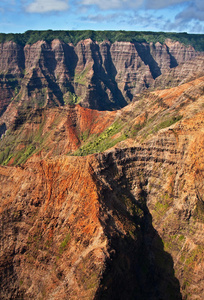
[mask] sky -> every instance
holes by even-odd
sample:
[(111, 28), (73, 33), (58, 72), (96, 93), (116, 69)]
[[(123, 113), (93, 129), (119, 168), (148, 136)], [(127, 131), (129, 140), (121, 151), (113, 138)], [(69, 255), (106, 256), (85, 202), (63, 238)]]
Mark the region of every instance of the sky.
[(122, 30), (145, 31), (185, 32), (192, 33), (204, 33), (204, 0), (190, 0), (192, 1), (179, 0), (84, 0), (0, 0), (0, 32), (5, 33), (22, 33), (28, 30), (84, 30), (88, 29), (93, 30)]

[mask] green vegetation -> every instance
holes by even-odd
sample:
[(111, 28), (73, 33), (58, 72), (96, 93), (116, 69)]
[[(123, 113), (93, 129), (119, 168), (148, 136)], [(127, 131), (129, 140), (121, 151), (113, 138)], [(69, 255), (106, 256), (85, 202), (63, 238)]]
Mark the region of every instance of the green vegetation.
[(23, 280), (20, 280), (19, 284), (20, 286), (23, 285)]
[(86, 85), (87, 81), (87, 73), (89, 72), (89, 68), (85, 68), (81, 73), (77, 74), (75, 74), (75, 79), (74, 77), (75, 82), (76, 82), (82, 85)]
[(199, 220), (200, 222), (204, 223), (204, 203), (201, 197), (199, 197), (201, 198), (197, 201), (195, 209), (193, 213), (193, 216), (195, 220)]
[(1, 86), (5, 85), (8, 90), (10, 90), (11, 93), (13, 97), (11, 97), (11, 101), (18, 95), (21, 87), (20, 85), (21, 79), (19, 78), (14, 77), (12, 74), (2, 74), (4, 73), (0, 74), (0, 86)]
[[(182, 248), (185, 242), (185, 237), (184, 235), (176, 234), (171, 234), (163, 240), (164, 248), (167, 252), (173, 249), (178, 252), (182, 251)], [(181, 261), (184, 262), (185, 258), (182, 253), (181, 255)]]
[(101, 269), (99, 265), (98, 266), (94, 263), (94, 259), (91, 258), (93, 257), (87, 256), (86, 257), (82, 257), (81, 261), (78, 266), (76, 270), (77, 278), (77, 280), (80, 285), (82, 284), (85, 289), (87, 290), (94, 289), (93, 292), (97, 287), (99, 283), (100, 273), (101, 273)]
[(143, 141), (151, 134), (153, 134), (164, 128), (166, 128), (172, 125), (182, 119), (183, 116), (177, 115), (170, 116), (168, 113), (162, 116), (162, 114), (160, 115), (156, 114), (152, 116), (148, 119), (147, 117), (145, 121), (145, 122), (141, 124), (133, 125), (136, 127), (131, 128), (131, 135), (129, 136), (133, 137), (139, 134), (142, 135), (143, 139), (141, 140)]
[[(111, 126), (98, 136), (94, 135), (91, 136), (84, 145), (83, 145), (73, 154), (75, 155), (86, 156), (84, 155), (92, 154), (98, 152), (102, 152), (112, 147), (117, 143), (127, 138), (127, 135), (123, 132), (121, 132), (122, 129), (124, 125), (123, 123), (119, 121), (115, 121)], [(114, 139), (113, 140), (113, 136), (117, 134), (119, 132), (119, 136)]]
[(61, 255), (64, 251), (68, 243), (69, 243), (71, 239), (71, 235), (69, 232), (61, 243), (59, 248), (59, 252)]
[[(2, 140), (0, 140), (0, 164), (5, 165), (9, 164), (16, 165), (24, 164), (29, 157), (35, 153), (37, 153), (42, 150), (46, 152), (50, 151), (50, 146), (47, 142), (50, 135), (61, 119), (60, 115), (56, 117), (51, 126), (51, 130), (43, 132), (46, 120), (46, 109), (42, 108), (35, 110), (28, 108), (23, 110), (21, 109), (18, 114), (14, 123), (13, 128), (7, 131)], [(163, 128), (167, 127), (180, 120), (182, 117), (178, 115), (174, 116), (168, 114), (159, 116), (158, 114), (148, 117), (147, 113), (142, 123), (134, 124), (134, 115), (141, 106), (141, 102), (138, 102), (138, 106), (132, 116), (127, 115), (117, 118), (115, 122), (100, 134), (90, 134), (89, 129), (85, 129), (84, 132), (78, 132), (78, 137), (81, 143), (81, 147), (74, 152), (69, 152), (68, 155), (84, 156), (90, 154), (102, 152), (116, 145), (116, 144), (129, 138), (134, 138), (138, 137), (141, 139)], [(64, 99), (65, 103), (70, 103), (75, 104), (78, 100), (76, 96), (70, 92), (65, 93), (68, 98)], [(30, 122), (34, 124), (35, 130), (27, 130), (24, 124)], [(54, 141), (56, 142), (60, 139), (60, 135), (54, 135)], [(57, 145), (52, 154), (58, 155)]]
[[(34, 107), (36, 106), (42, 108), (46, 103), (46, 101), (48, 93), (48, 89), (46, 88), (42, 88), (38, 89), (36, 88), (32, 94), (31, 92), (31, 96), (29, 104), (30, 106)], [(19, 97), (21, 93), (20, 92), (17, 98)], [(17, 101), (19, 101), (18, 99)]]
[(193, 267), (194, 264), (199, 264), (199, 260), (200, 262), (202, 258), (204, 253), (203, 254), (203, 250), (204, 250), (202, 246), (196, 246), (192, 251), (184, 252), (183, 255), (185, 256), (184, 263), (184, 271), (186, 274), (189, 273), (189, 268), (190, 270), (192, 266)]
[(163, 203), (158, 201), (155, 205), (155, 209), (157, 213), (163, 216), (166, 212), (169, 207), (169, 204), (167, 203)]
[(3, 163), (3, 165), (7, 165), (11, 159), (13, 155), (11, 153)]
[(8, 160), (10, 152), (10, 147), (6, 147), (4, 151), (0, 152), (0, 164), (6, 165), (5, 164), (5, 162)]
[[(29, 109), (24, 112), (20, 112), (16, 119), (12, 129), (8, 130), (2, 140), (0, 140), (0, 165), (7, 165), (13, 157), (12, 165), (17, 165), (24, 164), (29, 157), (44, 146), (43, 143), (44, 139), (46, 139), (49, 133), (49, 132), (42, 136), (42, 132), (44, 124), (45, 119), (40, 116), (41, 111), (40, 110), (33, 113)], [(29, 133), (25, 131), (23, 125), (26, 121), (29, 122), (32, 118), (36, 126), (36, 132), (30, 131)], [(38, 128), (37, 123), (41, 123)]]
[(179, 241), (183, 241), (185, 239), (184, 235), (180, 235), (179, 240)]
[(122, 195), (121, 200), (123, 201), (126, 206), (128, 211), (129, 211), (130, 215), (136, 218), (137, 219), (142, 219), (144, 216), (144, 212), (137, 204), (133, 202), (131, 198), (126, 195)]
[(141, 125), (141, 123), (133, 125), (133, 127), (131, 129), (130, 136), (134, 137), (135, 136), (136, 136), (139, 131), (146, 125), (146, 122), (142, 123)]
[(15, 159), (14, 164), (21, 164), (25, 163), (28, 158), (32, 155), (36, 148), (34, 147), (36, 146), (30, 145), (22, 152), (19, 152)]
[(182, 119), (182, 116), (174, 116), (168, 119), (163, 121), (157, 125), (153, 128), (152, 133), (154, 133), (160, 130), (161, 129), (168, 127), (172, 125)]
[(80, 140), (84, 142), (88, 139), (90, 132), (90, 130), (85, 130), (85, 131), (81, 133)]
[(49, 43), (54, 39), (58, 39), (63, 41), (67, 43), (72, 43), (75, 45), (81, 40), (85, 39), (90, 38), (94, 41), (103, 42), (101, 41), (108, 40), (111, 42), (119, 41), (142, 42), (151, 42), (155, 43), (157, 42), (164, 43), (165, 39), (169, 38), (180, 42), (186, 45), (192, 45), (196, 50), (200, 51), (204, 51), (204, 34), (188, 34), (185, 32), (181, 33), (165, 32), (154, 32), (122, 31), (124, 30), (116, 31), (99, 31), (87, 30), (81, 31), (77, 30), (67, 31), (54, 31), (50, 30), (42, 31), (35, 31), (29, 30), (22, 34), (15, 34), (11, 33), (7, 34), (1, 33), (0, 36), (0, 42), (13, 41), (19, 44), (23, 45), (28, 44), (32, 44), (40, 40), (43, 40)]
[(64, 93), (63, 100), (65, 104), (77, 104), (79, 101), (79, 99), (76, 94), (69, 92), (68, 91), (65, 95)]

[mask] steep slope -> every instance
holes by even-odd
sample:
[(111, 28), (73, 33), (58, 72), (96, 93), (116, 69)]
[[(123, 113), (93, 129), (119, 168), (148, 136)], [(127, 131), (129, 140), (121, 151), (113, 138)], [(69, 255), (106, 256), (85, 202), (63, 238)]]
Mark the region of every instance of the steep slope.
[[(69, 294), (72, 299), (84, 297), (92, 298), (102, 271), (107, 249), (107, 242), (98, 218), (99, 210), (97, 187), (93, 180), (88, 161), (77, 159), (64, 158), (56, 161), (35, 161), (23, 169), (15, 168), (11, 170), (7, 168), (1, 168), (2, 187), (1, 192), (1, 204), (3, 223), (3, 227), (1, 231), (1, 272), (1, 299), (43, 299), (69, 299)], [(13, 188), (20, 179), (21, 187)], [(17, 200), (17, 211), (14, 203)], [(13, 239), (14, 230), (16, 234)]]
[(189, 108), (192, 104), (192, 109), (203, 110), (201, 96), (203, 92), (203, 77), (202, 77), (173, 89), (150, 92), (139, 95), (133, 103), (120, 110), (111, 112), (91, 110), (77, 105), (76, 106), (70, 105), (58, 108), (27, 109), (26, 111), (20, 111), (14, 121), (12, 126), (2, 137), (0, 141), (0, 163), (4, 165), (11, 165), (22, 164), (33, 154), (40, 155), (41, 158), (65, 154), (84, 155), (100, 152), (112, 147), (121, 142), (120, 147), (124, 147), (127, 145), (135, 145), (134, 138), (138, 142), (143, 141), (156, 132), (161, 129), (169, 126), (186, 116), (185, 107)]
[[(15, 168), (11, 170), (7, 168), (1, 168), (1, 202), (3, 230), (1, 232), (1, 299), (6, 299), (22, 297), (24, 299), (77, 299), (81, 298), (92, 299), (96, 297), (110, 299), (118, 299), (118, 293), (122, 293), (123, 297), (135, 297), (141, 299), (157, 299), (157, 295), (171, 299), (180, 299), (178, 282), (174, 277), (173, 272), (172, 261), (169, 255), (163, 251), (161, 241), (158, 236), (158, 244), (162, 248), (157, 251), (167, 263), (166, 267), (161, 266), (156, 262), (151, 264), (147, 259), (142, 266), (139, 259), (146, 237), (140, 226), (145, 226), (144, 214), (145, 208), (139, 208), (130, 197), (127, 190), (118, 183), (118, 188), (111, 193), (109, 186), (98, 173), (97, 162), (95, 158), (75, 158), (71, 157), (44, 161), (35, 160), (25, 165), (24, 169)], [(146, 271), (150, 264), (152, 275), (156, 278), (150, 278)], [(133, 202), (129, 212), (125, 206)], [(171, 292), (168, 297), (165, 290), (167, 286)], [(157, 235), (152, 228), (155, 239)], [(106, 292), (100, 291), (102, 287)], [(92, 168), (96, 168), (96, 174)], [(21, 185), (16, 184), (20, 181)]]
[[(203, 114), (197, 113), (195, 116), (178, 125), (165, 130), (142, 145), (122, 150), (108, 152), (100, 156), (98, 171), (104, 183), (104, 193), (107, 199), (107, 205), (112, 207), (113, 214), (123, 195), (126, 195), (125, 202), (129, 212), (133, 214), (136, 204), (144, 210), (144, 222), (141, 226), (144, 239), (141, 256), (148, 275), (154, 277), (152, 270), (158, 264), (159, 268), (164, 269), (162, 273), (166, 281), (166, 272), (171, 277), (167, 258), (158, 252), (164, 247), (164, 251), (170, 253), (174, 262), (175, 277), (179, 279), (183, 299), (202, 299), (204, 295), (203, 285), (199, 283), (203, 282), (203, 256), (204, 252), (203, 219), (203, 157), (204, 136), (203, 131)], [(167, 285), (164, 289), (164, 294), (156, 297), (163, 299), (170, 298), (175, 299), (179, 296), (171, 294), (177, 290)], [(163, 282), (159, 282), (159, 274), (156, 274), (155, 289), (158, 289), (158, 281), (161, 289)], [(106, 292), (104, 286), (101, 286), (101, 295)], [(163, 241), (160, 245), (156, 232)], [(117, 196), (112, 199), (111, 195), (116, 192)], [(110, 296), (114, 286), (110, 286)], [(107, 278), (103, 282), (106, 287)], [(153, 295), (146, 296), (149, 300)]]
[(204, 75), (204, 56), (199, 56), (194, 59), (180, 64), (180, 65), (176, 67), (171, 69), (164, 74), (156, 78), (155, 82), (154, 83), (154, 87), (158, 89), (158, 88), (163, 89), (163, 88), (177, 86), (186, 82), (192, 81), (193, 80)]
[[(97, 112), (79, 106), (38, 110), (15, 120), (13, 127), (3, 138), (1, 143), (8, 143), (9, 147), (15, 145), (11, 150), (26, 146), (24, 138), (28, 136), (27, 145), (38, 147), (35, 133), (43, 122), (40, 133), (42, 137), (51, 131), (50, 135), (44, 137), (43, 146), (34, 155), (30, 154), (19, 161), (20, 166), (0, 166), (0, 173), (0, 229), (0, 279), (0, 293), (2, 299), (164, 299), (204, 299), (203, 279), (203, 255), (204, 250), (203, 223), (203, 197), (204, 185), (203, 181), (204, 159), (203, 154), (204, 142), (203, 121), (204, 79), (202, 77), (193, 81), (172, 89), (156, 91), (138, 96), (137, 100), (118, 112)], [(119, 141), (116, 146), (103, 152), (81, 157), (61, 155), (69, 150), (77, 154), (100, 152), (101, 143), (108, 147)], [(3, 164), (15, 163), (9, 155)], [(16, 144), (10, 138), (15, 134)], [(85, 138), (85, 128), (89, 131)]]
[(0, 141), (0, 163), (6, 165), (9, 163), (11, 165), (21, 164), (25, 162), (29, 156), (35, 153), (39, 155), (43, 158), (52, 156), (70, 154), (77, 150), (87, 139), (97, 137), (114, 122), (118, 114), (116, 111), (110, 112), (106, 111), (102, 112), (85, 108), (78, 105), (74, 106), (68, 105), (60, 108), (40, 109), (28, 109), (25, 111), (21, 111), (16, 118), (13, 125), (2, 137)]
[(20, 109), (24, 109), (28, 107), (38, 108), (44, 107), (61, 106), (68, 103), (79, 103), (85, 107), (102, 110), (112, 110), (121, 108), (131, 102), (136, 94), (154, 85), (155, 79), (160, 75), (188, 60), (194, 59), (199, 53), (191, 46), (185, 46), (178, 42), (167, 39), (165, 43), (129, 42), (114, 42), (104, 41), (100, 43), (90, 39), (82, 40), (75, 46), (70, 43), (66, 43), (56, 39), (49, 43), (42, 40), (32, 44), (21, 45), (11, 41), (6, 41), (0, 44), (0, 109), (1, 123), (5, 123), (8, 128)]

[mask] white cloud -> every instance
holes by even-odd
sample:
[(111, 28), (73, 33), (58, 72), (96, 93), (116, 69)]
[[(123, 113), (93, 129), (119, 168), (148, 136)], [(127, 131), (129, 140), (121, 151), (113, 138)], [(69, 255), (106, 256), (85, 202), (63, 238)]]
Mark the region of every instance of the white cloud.
[(176, 18), (178, 19), (185, 20), (195, 20), (204, 21), (204, 2), (200, 0), (196, 0), (193, 2), (181, 12), (178, 14)]
[(81, 3), (81, 4), (86, 5), (95, 5), (99, 7), (99, 8), (103, 10), (118, 9), (124, 9), (135, 8), (139, 7), (143, 4), (144, 0), (131, 1), (129, 0), (82, 0)]
[(178, 19), (185, 20), (190, 20), (194, 19), (195, 20), (204, 21), (204, 11), (201, 11), (197, 9), (194, 7), (189, 7), (183, 11), (179, 14), (178, 14), (176, 18)]
[[(85, 7), (89, 8), (89, 6), (96, 6), (96, 15), (90, 15), (86, 16), (87, 21), (94, 22), (111, 22), (114, 18), (118, 24), (119, 19), (125, 24), (133, 24), (132, 13), (134, 12), (137, 16), (133, 22), (139, 26), (143, 26), (146, 29), (154, 27), (154, 30), (160, 29), (165, 31), (168, 30), (184, 31), (188, 30), (192, 32), (196, 31), (197, 32), (199, 28), (203, 28), (204, 24), (204, 0), (134, 0), (136, 1), (128, 0), (78, 0), (78, 2)], [(111, 21), (111, 14), (102, 14), (106, 11), (110, 11), (115, 9), (115, 13), (119, 15), (114, 15)], [(162, 18), (157, 17), (160, 10)], [(122, 13), (123, 17), (120, 17), (120, 13)], [(144, 12), (143, 16), (140, 14)], [(130, 23), (128, 20), (130, 17)]]
[[(126, 9), (137, 8), (156, 9), (160, 9), (168, 7), (179, 4), (186, 3), (186, 5), (189, 5), (193, 0), (164, 0), (134, 0), (136, 1), (128, 0), (81, 0), (80, 3), (87, 6), (91, 5), (95, 5), (104, 10), (115, 9)], [(203, 0), (195, 0), (193, 1), (199, 2), (203, 2)]]
[(85, 6), (92, 6), (94, 5), (103, 10), (118, 9), (124, 10), (136, 8), (159, 10), (160, 9), (182, 5), (183, 9), (193, 7), (202, 11), (204, 10), (204, 1), (202, 0), (149, 0), (134, 0), (136, 1), (128, 0), (80, 0), (77, 2)]
[(197, 7), (199, 9), (203, 11), (204, 11), (204, 1), (202, 0), (195, 0), (195, 4)]
[(105, 22), (110, 22), (114, 20), (116, 20), (121, 17), (121, 15), (117, 13), (113, 14), (109, 14), (107, 15), (99, 14), (84, 16), (80, 18), (82, 21), (91, 22), (96, 22), (94, 23), (102, 22), (100, 23)]
[(26, 12), (33, 13), (43, 13), (57, 11), (64, 11), (68, 9), (68, 1), (64, 0), (36, 0), (30, 4), (25, 8)]
[(151, 9), (159, 9), (164, 8), (175, 5), (183, 3), (188, 3), (191, 1), (181, 0), (164, 0), (166, 1), (162, 0), (147, 0), (146, 3), (146, 8)]

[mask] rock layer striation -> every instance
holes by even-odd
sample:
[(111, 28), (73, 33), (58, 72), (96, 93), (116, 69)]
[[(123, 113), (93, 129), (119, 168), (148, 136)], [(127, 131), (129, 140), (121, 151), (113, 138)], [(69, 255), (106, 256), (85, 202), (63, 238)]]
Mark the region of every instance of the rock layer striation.
[(102, 110), (111, 110), (123, 107), (132, 101), (135, 95), (143, 90), (153, 86), (156, 78), (160, 75), (188, 60), (194, 59), (198, 54), (192, 46), (184, 46), (178, 42), (174, 42), (168, 39), (164, 44), (159, 43), (119, 42), (110, 43), (108, 40), (100, 43), (88, 39), (80, 41), (75, 47), (73, 44), (67, 44), (59, 40), (54, 40), (50, 43), (43, 41), (39, 41), (31, 45), (27, 44), (24, 47), (13, 42), (5, 42), (0, 44), (0, 116), (7, 110), (11, 114), (15, 115), (17, 110), (30, 106), (32, 107), (59, 106), (69, 103), (80, 103), (82, 106)]
[[(0, 166), (0, 299), (147, 299), (204, 299), (203, 279), (204, 227), (203, 179), (204, 161), (203, 155), (204, 141), (203, 124), (204, 120), (203, 107), (203, 77), (175, 88), (155, 91), (130, 104), (120, 112), (98, 112), (76, 106), (63, 111), (64, 117), (59, 113), (59, 109), (50, 109), (41, 131), (42, 136), (54, 126), (57, 133), (48, 140), (55, 150), (46, 154), (47, 144), (43, 144), (45, 148), (31, 156), (27, 161), (16, 166)], [(73, 148), (77, 147), (75, 139), (80, 128), (86, 127), (95, 134), (102, 129), (96, 121), (101, 118), (100, 124), (107, 128), (109, 117), (114, 121), (117, 115), (130, 126), (125, 128), (134, 129), (134, 135), (114, 147), (103, 152), (85, 156), (66, 156), (67, 147), (73, 140)], [(36, 115), (17, 125), (11, 133), (18, 132), (16, 138), (18, 150), (23, 146), (20, 134), (27, 129), (29, 133), (40, 124), (44, 117), (36, 110)], [(61, 153), (57, 153), (56, 141), (60, 144)], [(72, 129), (77, 134), (71, 138)], [(26, 144), (33, 138), (30, 134)], [(105, 136), (112, 130), (114, 122)], [(57, 123), (59, 115), (61, 122)], [(89, 120), (95, 120), (91, 125)], [(2, 141), (7, 141), (5, 135)], [(63, 137), (58, 140), (59, 134)]]

